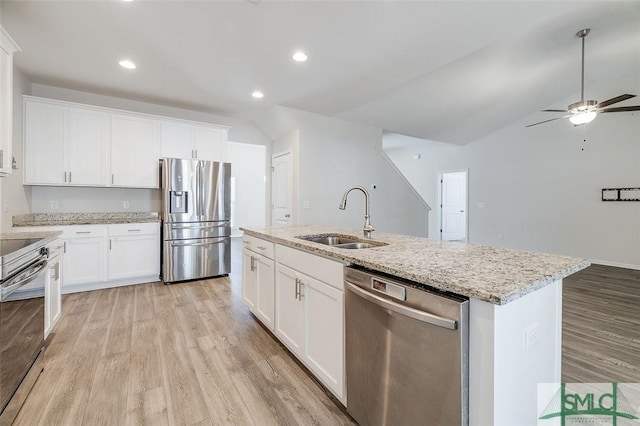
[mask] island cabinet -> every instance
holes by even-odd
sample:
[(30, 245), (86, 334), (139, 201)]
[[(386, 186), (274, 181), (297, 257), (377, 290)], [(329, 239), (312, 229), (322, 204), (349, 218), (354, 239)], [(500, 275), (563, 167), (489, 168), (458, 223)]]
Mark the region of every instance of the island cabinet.
[(344, 345), (344, 307), (343, 264), (338, 262), (285, 246), (276, 245), (276, 295), (275, 334), (312, 372), (340, 401), (345, 402)]
[(249, 308), (264, 325), (272, 331), (274, 331), (275, 324), (274, 317), (275, 303), (274, 262), (274, 245), (273, 243), (249, 236), (245, 236), (243, 240), (243, 299)]

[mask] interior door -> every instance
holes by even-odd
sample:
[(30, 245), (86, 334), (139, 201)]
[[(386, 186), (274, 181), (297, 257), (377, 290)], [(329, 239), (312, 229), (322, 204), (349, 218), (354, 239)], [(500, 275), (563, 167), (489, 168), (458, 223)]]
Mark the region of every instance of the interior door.
[(443, 173), (440, 180), (441, 186), (441, 239), (449, 241), (456, 240), (467, 240), (467, 171), (459, 172)]
[(292, 179), (291, 152), (275, 155), (272, 159), (272, 223), (275, 225), (290, 225), (293, 223), (292, 216)]

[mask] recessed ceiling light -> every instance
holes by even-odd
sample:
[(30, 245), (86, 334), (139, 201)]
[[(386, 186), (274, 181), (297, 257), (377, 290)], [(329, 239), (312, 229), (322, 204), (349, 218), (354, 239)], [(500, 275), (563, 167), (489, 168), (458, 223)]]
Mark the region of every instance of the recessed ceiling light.
[(259, 99), (260, 99), (264, 97), (264, 94), (262, 92), (258, 91), (254, 91), (252, 94), (253, 97)]
[(135, 69), (136, 67), (136, 66), (132, 61), (128, 60), (122, 60), (119, 62), (120, 66), (121, 66), (128, 69)]
[(297, 51), (299, 52), (294, 53), (293, 57), (292, 57), (294, 61), (301, 62), (303, 62), (307, 60), (308, 59), (307, 55), (303, 52), (301, 51)]

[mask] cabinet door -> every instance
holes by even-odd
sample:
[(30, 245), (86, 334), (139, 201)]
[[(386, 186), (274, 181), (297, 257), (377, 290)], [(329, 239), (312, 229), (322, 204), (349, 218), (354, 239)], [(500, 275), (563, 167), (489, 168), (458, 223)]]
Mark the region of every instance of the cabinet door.
[(202, 126), (195, 126), (194, 133), (194, 146), (196, 157), (201, 160), (216, 161), (225, 161), (226, 157), (226, 131)]
[(159, 188), (159, 143), (157, 135), (157, 122), (142, 117), (113, 114), (111, 120), (111, 185), (125, 187)]
[(102, 282), (106, 280), (106, 259), (105, 238), (101, 236), (99, 237), (92, 237), (68, 239), (64, 240), (63, 269), (63, 288), (74, 285)]
[(304, 302), (304, 290), (301, 297), (296, 294), (296, 288), (300, 288), (297, 283), (298, 276), (296, 272), (285, 266), (278, 264), (276, 268), (276, 328), (275, 333), (281, 340), (292, 352), (301, 357), (304, 357), (305, 324)]
[(93, 185), (106, 186), (109, 182), (109, 114), (96, 111), (72, 108), (69, 111), (68, 165), (68, 183), (75, 185)]
[(274, 261), (256, 253), (257, 275), (257, 307), (255, 314), (270, 330), (274, 331), (275, 291)]
[(62, 106), (30, 101), (25, 101), (25, 151), (24, 184), (65, 184), (67, 180), (66, 150), (67, 118), (68, 109)]
[(194, 158), (193, 140), (194, 134), (193, 126), (187, 124), (165, 121), (161, 122), (161, 157), (174, 158)]
[(254, 265), (255, 254), (245, 249), (243, 251), (242, 281), (243, 289), (242, 288), (243, 299), (251, 311), (255, 313), (257, 302), (257, 271)]
[(344, 395), (344, 337), (343, 333), (344, 325), (344, 293), (317, 280), (304, 276), (302, 278), (304, 298), (306, 302), (306, 316), (305, 320), (307, 332), (306, 341), (306, 358), (311, 368), (322, 380), (341, 399)]
[(45, 298), (45, 338), (47, 337), (59, 319), (61, 314), (61, 259), (59, 255), (50, 258), (47, 267), (46, 275)]
[(12, 110), (13, 104), (13, 52), (18, 49), (9, 35), (0, 27), (0, 175), (10, 174), (12, 170), (11, 162), (12, 158), (12, 128), (13, 114)]
[(108, 275), (108, 280), (112, 280), (150, 276), (159, 276), (160, 245), (159, 234), (154, 235), (142, 235), (120, 236), (109, 238)]

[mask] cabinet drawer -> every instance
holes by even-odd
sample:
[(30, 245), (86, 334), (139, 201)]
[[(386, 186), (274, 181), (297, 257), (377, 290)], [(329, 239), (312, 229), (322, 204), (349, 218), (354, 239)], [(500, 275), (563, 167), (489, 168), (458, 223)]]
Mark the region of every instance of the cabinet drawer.
[(160, 223), (129, 223), (127, 224), (116, 224), (108, 225), (108, 235), (111, 237), (123, 236), (146, 235), (152, 235), (159, 234), (160, 230)]
[(299, 250), (280, 245), (276, 245), (276, 250), (277, 262), (307, 275), (332, 286), (340, 290), (344, 290), (343, 279), (343, 263), (328, 259)]
[(249, 235), (244, 234), (243, 239), (243, 246), (247, 249), (263, 255), (264, 256), (271, 259), (274, 259), (275, 253), (274, 243)]
[(66, 226), (62, 228), (63, 234), (61, 238), (65, 239), (76, 238), (86, 238), (105, 237), (107, 234), (107, 230), (105, 226), (85, 225), (74, 225), (72, 226)]

